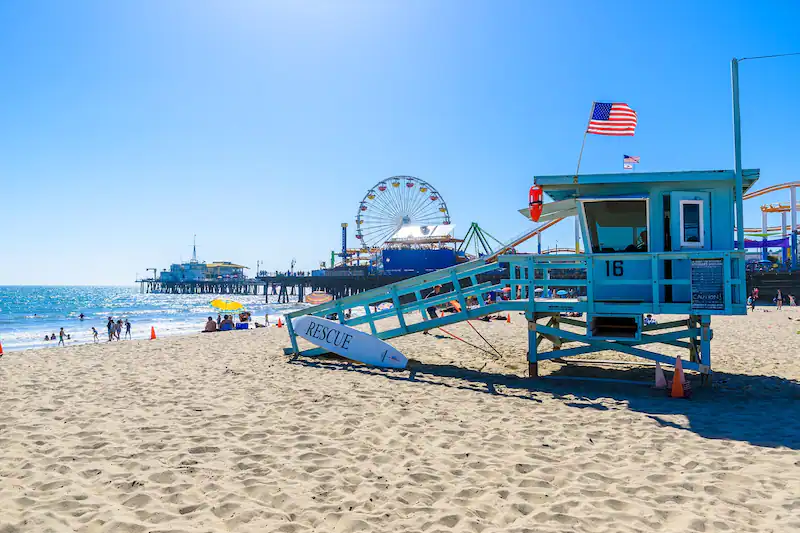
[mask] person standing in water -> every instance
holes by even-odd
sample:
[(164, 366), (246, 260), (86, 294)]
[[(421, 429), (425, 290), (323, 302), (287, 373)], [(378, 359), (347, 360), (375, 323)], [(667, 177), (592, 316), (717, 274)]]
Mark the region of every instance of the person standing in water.
[(65, 346), (65, 338), (66, 334), (63, 327), (60, 329), (58, 337), (59, 337), (58, 346)]
[(93, 342), (97, 343), (98, 341), (99, 343), (98, 332), (95, 327), (92, 327), (93, 338)]
[(108, 333), (108, 342), (111, 342), (113, 339), (114, 323), (112, 317), (108, 317), (107, 327)]
[(125, 338), (132, 339), (131, 332), (131, 325), (128, 319), (126, 319), (125, 322)]

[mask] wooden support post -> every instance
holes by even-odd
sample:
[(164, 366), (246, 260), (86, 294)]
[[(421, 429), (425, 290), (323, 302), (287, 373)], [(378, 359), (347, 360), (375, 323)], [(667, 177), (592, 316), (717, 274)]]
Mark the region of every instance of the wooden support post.
[[(560, 315), (557, 314), (552, 316), (551, 321), (551, 326), (556, 329), (560, 329)], [(560, 350), (562, 346), (562, 340), (560, 337), (556, 337), (550, 341), (553, 342), (553, 351)]]
[[(689, 338), (689, 362), (699, 362), (699, 355), (700, 349), (699, 342), (696, 336)], [(698, 327), (699, 316), (695, 315), (690, 315), (687, 325), (690, 330)]]
[(533, 379), (538, 379), (539, 376), (538, 371), (538, 359), (537, 352), (538, 348), (536, 327), (537, 325), (535, 319), (528, 319), (528, 342), (529, 346), (528, 355), (528, 361), (529, 377)]
[(710, 324), (711, 324), (711, 315), (701, 315), (700, 318), (701, 333), (700, 346), (700, 361), (701, 383), (706, 385), (711, 383), (712, 374), (711, 369), (710, 346), (712, 335)]

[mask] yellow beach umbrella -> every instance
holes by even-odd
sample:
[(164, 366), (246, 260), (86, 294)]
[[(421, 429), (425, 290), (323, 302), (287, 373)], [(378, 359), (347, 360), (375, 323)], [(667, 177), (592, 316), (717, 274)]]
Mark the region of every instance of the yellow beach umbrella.
[(233, 301), (220, 299), (216, 299), (210, 302), (210, 304), (213, 307), (222, 311), (236, 311), (244, 308), (241, 303)]

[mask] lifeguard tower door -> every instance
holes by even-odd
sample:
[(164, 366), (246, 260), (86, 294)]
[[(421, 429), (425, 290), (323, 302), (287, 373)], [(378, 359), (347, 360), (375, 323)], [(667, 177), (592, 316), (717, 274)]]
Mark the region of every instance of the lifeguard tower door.
[[(710, 226), (710, 196), (709, 192), (693, 191), (672, 191), (670, 202), (670, 223), (671, 247), (673, 251), (696, 250), (712, 250)], [(677, 279), (689, 279), (691, 270), (690, 260), (674, 260), (672, 266), (672, 278)], [(691, 294), (689, 285), (674, 285), (673, 290), (673, 303), (690, 303)]]

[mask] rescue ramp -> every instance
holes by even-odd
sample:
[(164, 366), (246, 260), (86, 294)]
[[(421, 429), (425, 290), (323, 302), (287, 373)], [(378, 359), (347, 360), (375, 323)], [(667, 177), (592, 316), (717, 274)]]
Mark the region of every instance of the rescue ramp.
[[(316, 348), (300, 351), (297, 341), (297, 335), (293, 328), (293, 320), (301, 316), (334, 317), (341, 324), (352, 327), (366, 325), (372, 335), (384, 340), (424, 331), (478, 317), (508, 310), (507, 302), (488, 301), (487, 295), (501, 290), (507, 284), (502, 281), (496, 283), (482, 280), (488, 277), (496, 278), (504, 271), (498, 263), (480, 259), (429, 273), (316, 306), (294, 312), (286, 315), (291, 347), (284, 350), (286, 354), (313, 356), (328, 353), (326, 349)], [(451, 313), (436, 313), (435, 318), (429, 310), (447, 306), (455, 311)], [(441, 286), (437, 295), (436, 286)]]
[[(285, 353), (307, 356), (314, 356), (328, 353), (326, 349), (316, 348), (300, 351), (297, 341), (297, 335), (293, 328), (292, 319), (307, 315), (322, 317), (336, 315), (337, 322), (351, 327), (367, 325), (371, 334), (383, 340), (420, 332), (491, 314), (513, 310), (526, 311), (528, 306), (520, 302), (503, 301), (494, 294), (490, 302), (489, 295), (510, 286), (511, 279), (517, 279), (516, 274), (509, 279), (508, 263), (497, 262), (501, 255), (558, 223), (562, 219), (555, 219), (542, 224), (498, 249), (494, 254), (465, 263), (405, 280), (316, 306), (297, 311), (286, 315), (291, 347), (283, 349)], [(456, 313), (437, 313), (435, 319), (427, 310), (442, 307), (455, 308)], [(381, 321), (386, 319), (391, 324), (387, 329), (380, 329)], [(430, 294), (438, 284), (441, 288), (439, 296)], [(490, 277), (496, 280), (502, 274), (502, 279), (495, 283), (485, 280)], [(347, 314), (348, 310), (359, 310), (358, 314)]]

